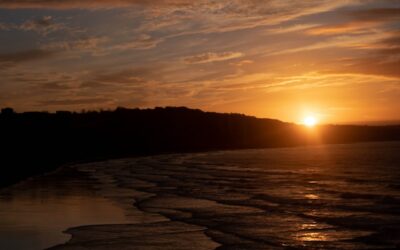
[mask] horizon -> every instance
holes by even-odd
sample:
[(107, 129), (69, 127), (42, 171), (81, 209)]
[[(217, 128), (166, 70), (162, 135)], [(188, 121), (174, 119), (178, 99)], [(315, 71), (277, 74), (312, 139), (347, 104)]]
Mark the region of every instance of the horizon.
[(297, 2), (270, 0), (261, 2), (249, 0), (217, 1), (202, 0), (194, 2), (186, 0), (147, 1), (133, 0), (109, 1), (44, 1), (6, 0), (0, 2), (0, 107), (11, 107), (20, 112), (32, 110), (55, 110), (113, 109), (119, 106), (128, 107), (183, 106), (220, 113), (237, 113), (297, 123), (311, 116), (323, 124), (375, 123), (400, 121), (400, 76), (398, 68), (400, 61), (400, 5), (398, 1), (385, 0), (381, 1), (335, 0)]
[[(156, 106), (152, 107), (133, 107), (129, 108), (125, 107), (120, 107), (104, 109), (95, 109), (91, 110), (87, 109), (77, 110), (56, 110), (52, 111), (40, 110), (28, 110), (20, 112), (16, 110), (11, 107), (6, 107), (0, 108), (0, 115), (3, 110), (10, 109), (15, 113), (20, 114), (33, 112), (44, 113), (56, 114), (58, 112), (68, 112), (80, 114), (88, 113), (93, 112), (113, 112), (120, 108), (125, 109), (131, 110), (135, 109), (144, 110), (153, 110), (157, 108), (163, 108), (161, 109), (170, 108), (183, 108), (191, 110), (199, 110), (202, 112), (208, 113), (229, 114), (233, 114), (242, 115), (259, 119), (266, 119), (275, 120), (286, 123), (292, 123), (298, 125), (305, 125), (303, 121), (291, 122), (293, 121), (286, 121), (278, 118), (270, 117), (261, 117), (243, 113), (233, 112), (219, 112), (200, 109), (184, 106)], [(400, 125), (400, 120), (384, 120), (382, 121), (356, 121), (344, 123), (325, 123), (318, 121), (316, 122), (315, 126), (334, 125), (349, 125), (364, 126), (362, 125), (371, 126), (385, 126), (396, 125), (394, 126)]]

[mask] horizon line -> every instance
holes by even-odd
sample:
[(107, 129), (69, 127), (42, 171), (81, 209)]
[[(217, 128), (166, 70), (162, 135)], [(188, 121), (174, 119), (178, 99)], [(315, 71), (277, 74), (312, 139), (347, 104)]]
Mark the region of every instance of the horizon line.
[[(264, 119), (275, 120), (286, 123), (290, 123), (298, 125), (305, 125), (300, 122), (295, 122), (285, 121), (278, 118), (268, 117), (260, 117), (243, 113), (235, 112), (223, 112), (209, 111), (198, 108), (192, 108), (185, 106), (165, 106), (143, 107), (132, 107), (128, 108), (119, 106), (120, 107), (110, 108), (88, 109), (81, 109), (80, 111), (74, 110), (57, 110), (53, 111), (41, 110), (17, 111), (11, 107), (5, 107), (0, 109), (1, 110), (0, 114), (7, 113), (7, 112), (12, 113), (20, 114), (29, 113), (44, 113), (55, 114), (63, 112), (67, 112), (75, 114), (83, 114), (93, 112), (114, 112), (119, 109), (132, 110), (150, 110), (172, 108), (184, 108), (190, 110), (197, 110), (206, 113), (228, 114), (239, 115), (243, 115), (248, 117), (252, 117), (258, 119)], [(400, 125), (400, 117), (399, 119), (387, 120), (381, 120), (359, 121), (349, 122), (327, 123), (320, 123), (315, 126), (327, 126), (331, 125), (348, 126), (354, 125), (355, 126), (393, 126)]]

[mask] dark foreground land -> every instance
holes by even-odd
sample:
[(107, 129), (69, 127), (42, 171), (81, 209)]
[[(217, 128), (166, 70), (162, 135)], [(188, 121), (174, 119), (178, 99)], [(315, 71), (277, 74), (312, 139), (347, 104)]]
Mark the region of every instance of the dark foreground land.
[(114, 111), (88, 112), (79, 113), (63, 112), (52, 113), (40, 112), (15, 113), (10, 109), (3, 109), (0, 116), (1, 144), (1, 164), (0, 186), (8, 185), (30, 176), (52, 170), (61, 165), (66, 163), (124, 157), (176, 152), (188, 152), (229, 149), (259, 148), (293, 146), (326, 143), (346, 143), (368, 141), (400, 140), (400, 126), (343, 126), (327, 125), (308, 129), (302, 126), (270, 119), (263, 119), (237, 114), (225, 114), (206, 112), (185, 108), (170, 107), (140, 110), (119, 108)]

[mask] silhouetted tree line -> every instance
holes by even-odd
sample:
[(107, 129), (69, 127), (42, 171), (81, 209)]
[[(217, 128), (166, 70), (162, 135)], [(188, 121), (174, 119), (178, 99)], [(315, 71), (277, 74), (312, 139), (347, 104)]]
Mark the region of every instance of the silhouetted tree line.
[(39, 112), (16, 113), (10, 108), (2, 109), (0, 117), (1, 140), (2, 144), (0, 186), (13, 183), (23, 178), (51, 170), (62, 164), (79, 161), (86, 161), (111, 158), (175, 152), (187, 152), (211, 150), (292, 146), (316, 143), (344, 143), (366, 141), (391, 140), (400, 140), (400, 126), (321, 126), (311, 129), (298, 125), (270, 119), (260, 119), (239, 114), (225, 114), (209, 112), (181, 107), (167, 107), (150, 109), (134, 109), (118, 108), (113, 111), (94, 111), (77, 113), (65, 111), (59, 111), (55, 113)]

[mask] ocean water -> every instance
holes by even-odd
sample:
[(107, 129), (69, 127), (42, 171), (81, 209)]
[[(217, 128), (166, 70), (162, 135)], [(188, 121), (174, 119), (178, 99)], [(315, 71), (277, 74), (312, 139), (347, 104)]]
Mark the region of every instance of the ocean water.
[[(92, 249), (104, 249), (112, 243), (120, 249), (158, 249), (160, 242), (164, 244), (162, 249), (391, 249), (400, 249), (400, 142), (383, 142), (340, 145), (328, 145), (288, 148), (223, 151), (193, 154), (179, 154), (116, 160), (71, 166), (68, 171), (75, 171), (74, 175), (65, 178), (65, 172), (61, 171), (49, 176), (36, 178), (22, 185), (0, 192), (0, 249), (12, 245), (16, 237), (20, 243), (34, 238), (38, 245), (31, 240), (29, 248), (20, 245), (19, 249), (38, 249), (63, 243), (71, 237), (61, 232), (71, 227), (67, 232), (72, 235), (72, 240), (53, 249), (77, 249), (82, 246)], [(71, 206), (81, 213), (82, 217), (71, 211)], [(51, 194), (43, 197), (42, 193)], [(50, 181), (56, 179), (56, 184)]]

